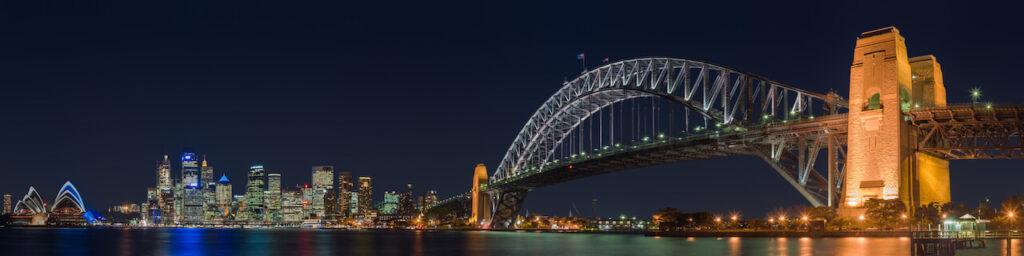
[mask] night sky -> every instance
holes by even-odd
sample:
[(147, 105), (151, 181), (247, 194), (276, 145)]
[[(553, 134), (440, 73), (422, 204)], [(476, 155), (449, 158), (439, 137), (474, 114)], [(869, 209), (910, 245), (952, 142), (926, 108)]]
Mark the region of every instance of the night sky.
[[(705, 60), (817, 92), (836, 91), (846, 97), (855, 39), (862, 32), (893, 25), (906, 37), (910, 56), (934, 54), (942, 65), (949, 102), (968, 102), (967, 90), (980, 86), (987, 101), (1023, 104), (1020, 74), (1022, 23), (1015, 8), (989, 4), (831, 3), (788, 5), (767, 1), (744, 3), (674, 1), (661, 3), (634, 1), (563, 3), (556, 1), (525, 2), (371, 1), (334, 1), (331, 5), (298, 1), (227, 3), (188, 1), (105, 3), (98, 2), (0, 1), (0, 187), (0, 192), (20, 198), (31, 184), (50, 202), (65, 179), (76, 184), (89, 208), (102, 209), (123, 201), (143, 202), (147, 187), (155, 186), (157, 165), (165, 153), (179, 160), (182, 148), (192, 148), (208, 158), (218, 177), (225, 172), (241, 195), (247, 168), (252, 163), (264, 163), (268, 172), (282, 173), (284, 185), (309, 184), (311, 165), (331, 164), (340, 170), (374, 177), (375, 197), (413, 182), (416, 195), (427, 189), (438, 190), (442, 198), (469, 190), (474, 165), (485, 162), (492, 172), (529, 116), (568, 79), (580, 73), (577, 53), (585, 52), (592, 68), (604, 57), (616, 60), (645, 56), (664, 56)], [(537, 189), (527, 199), (525, 208), (533, 213), (566, 215), (573, 201), (585, 215), (591, 215), (591, 198), (598, 198), (601, 216), (632, 215), (647, 218), (657, 209), (672, 205), (683, 210), (740, 211), (744, 216), (760, 217), (774, 209), (808, 203), (764, 162), (749, 156), (673, 164), (613, 173)], [(963, 160), (951, 162), (953, 200), (973, 206), (987, 195), (995, 201), (1020, 192), (1024, 160)], [(180, 177), (180, 162), (174, 162), (171, 173)]]

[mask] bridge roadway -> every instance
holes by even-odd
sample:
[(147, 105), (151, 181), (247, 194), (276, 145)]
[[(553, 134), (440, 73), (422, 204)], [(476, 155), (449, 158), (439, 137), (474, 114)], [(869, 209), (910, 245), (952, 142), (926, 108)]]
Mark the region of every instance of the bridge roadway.
[(756, 129), (733, 131), (711, 131), (684, 137), (671, 137), (651, 138), (647, 141), (641, 141), (633, 145), (623, 145), (615, 147), (607, 147), (595, 153), (574, 157), (567, 157), (549, 162), (544, 166), (535, 166), (514, 176), (488, 184), (488, 189), (506, 190), (511, 189), (531, 189), (596, 175), (623, 170), (677, 162), (740, 155), (759, 155), (770, 151), (773, 144), (777, 145), (780, 140), (790, 140), (796, 138), (814, 138), (824, 136), (830, 133), (840, 134), (845, 132), (847, 128), (846, 113), (792, 122), (768, 124)]
[[(542, 166), (532, 166), (514, 176), (487, 184), (488, 191), (519, 191), (523, 194), (532, 189), (581, 178), (618, 171), (662, 164), (740, 155), (752, 155), (762, 158), (815, 205), (825, 205), (829, 193), (838, 196), (846, 170), (840, 166), (844, 157), (836, 159), (837, 164), (826, 168), (834, 168), (824, 176), (813, 169), (817, 151), (834, 139), (835, 149), (843, 155), (848, 118), (845, 113), (795, 121), (777, 122), (749, 128), (704, 132), (685, 137), (672, 137), (650, 138), (632, 145), (620, 145), (607, 147), (595, 153), (563, 158), (549, 161)], [(919, 151), (950, 159), (1024, 158), (1024, 105), (995, 105), (987, 103), (950, 105), (944, 107), (918, 108), (905, 111), (906, 120), (918, 130)], [(469, 200), (465, 193), (434, 206), (446, 205), (459, 200)], [(524, 195), (516, 198), (511, 204), (521, 204)], [(829, 191), (827, 184), (835, 188)], [(827, 175), (834, 175), (830, 181)], [(499, 194), (496, 199), (503, 200)]]

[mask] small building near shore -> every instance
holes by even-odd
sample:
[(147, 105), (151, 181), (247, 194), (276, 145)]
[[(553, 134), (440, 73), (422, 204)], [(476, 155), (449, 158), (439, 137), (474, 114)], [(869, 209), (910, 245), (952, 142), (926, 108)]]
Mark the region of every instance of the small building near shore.
[(966, 214), (956, 219), (950, 219), (944, 220), (941, 226), (941, 231), (956, 232), (962, 236), (970, 236), (980, 234), (986, 230), (986, 225), (989, 221), (978, 218), (970, 214)]

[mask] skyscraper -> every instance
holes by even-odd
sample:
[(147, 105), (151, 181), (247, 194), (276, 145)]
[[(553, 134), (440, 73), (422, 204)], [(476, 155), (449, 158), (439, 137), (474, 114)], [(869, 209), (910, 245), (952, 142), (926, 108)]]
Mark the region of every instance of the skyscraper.
[(250, 168), (246, 193), (245, 197), (246, 199), (246, 211), (248, 215), (248, 220), (263, 220), (264, 202), (264, 166), (261, 164), (253, 164)]
[(181, 219), (186, 222), (195, 222), (203, 220), (204, 210), (204, 200), (202, 192), (201, 175), (196, 156), (194, 152), (187, 150), (183, 152), (182, 161), (182, 175), (184, 199), (184, 206), (183, 211), (184, 215)]
[(337, 199), (337, 194), (333, 188), (331, 188), (326, 190), (326, 192), (323, 197), (324, 204), (324, 208), (325, 216), (337, 216), (337, 212), (338, 212), (337, 208), (338, 206), (337, 202), (338, 198)]
[(314, 166), (312, 169), (313, 193), (310, 203), (312, 204), (311, 209), (312, 213), (317, 217), (326, 217), (325, 196), (329, 189), (333, 189), (333, 176), (334, 166)]
[(412, 184), (407, 184), (407, 191), (401, 192), (398, 196), (399, 202), (397, 215), (398, 214), (405, 216), (411, 216), (415, 214), (415, 208), (413, 198), (412, 188)]
[(216, 190), (218, 182), (213, 176), (214, 168), (208, 165), (205, 155), (201, 165), (201, 178), (200, 183), (203, 187), (202, 190), (204, 201), (204, 219), (209, 220), (218, 215), (218, 207), (216, 194)]
[(398, 214), (400, 197), (396, 192), (392, 191), (386, 191), (384, 194), (384, 199), (380, 209), (380, 214), (385, 215), (389, 215)]
[(359, 177), (358, 204), (358, 213), (362, 215), (370, 214), (369, 213), (372, 208), (372, 181), (371, 177), (363, 176)]
[(11, 214), (12, 210), (12, 196), (9, 194), (4, 194), (3, 199), (4, 197), (3, 206), (3, 210), (2, 214)]
[(352, 177), (351, 172), (338, 172), (338, 179), (335, 187), (338, 193), (338, 215), (342, 217), (348, 216), (353, 208), (351, 205), (351, 196), (353, 185), (351, 178)]
[(333, 188), (333, 179), (334, 167), (329, 165), (323, 166), (312, 166), (312, 186), (315, 188), (322, 188), (324, 189)]
[(222, 216), (222, 217), (230, 215), (230, 206), (232, 199), (232, 187), (229, 180), (224, 173), (216, 185), (216, 194), (218, 209), (218, 216)]
[(176, 218), (176, 204), (175, 200), (176, 200), (174, 183), (171, 176), (171, 168), (168, 155), (164, 155), (164, 159), (158, 166), (158, 174), (157, 187), (159, 195), (158, 196), (158, 201), (157, 208), (159, 208), (162, 221), (165, 224), (173, 222)]
[(268, 187), (265, 200), (266, 204), (265, 205), (266, 209), (265, 220), (270, 221), (278, 221), (282, 220), (281, 211), (282, 207), (281, 188), (281, 174), (275, 173), (267, 174), (268, 179), (267, 183)]
[(283, 221), (293, 223), (299, 222), (303, 220), (302, 211), (303, 213), (302, 206), (303, 208), (302, 199), (302, 191), (295, 188), (291, 188), (283, 191), (282, 194), (282, 215)]
[(160, 224), (162, 220), (161, 212), (159, 206), (159, 200), (161, 195), (159, 189), (155, 187), (151, 187), (147, 189), (147, 198), (146, 203), (147, 207), (142, 213), (143, 218), (148, 219), (150, 224)]

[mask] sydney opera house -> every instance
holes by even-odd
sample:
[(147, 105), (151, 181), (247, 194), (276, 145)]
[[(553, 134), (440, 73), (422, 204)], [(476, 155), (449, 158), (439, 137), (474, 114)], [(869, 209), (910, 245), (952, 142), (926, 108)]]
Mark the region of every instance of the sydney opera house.
[(71, 182), (67, 181), (58, 192), (53, 204), (49, 206), (34, 188), (30, 187), (26, 195), (16, 204), (10, 220), (10, 225), (27, 226), (84, 226), (96, 222), (96, 216), (87, 210), (80, 194)]

